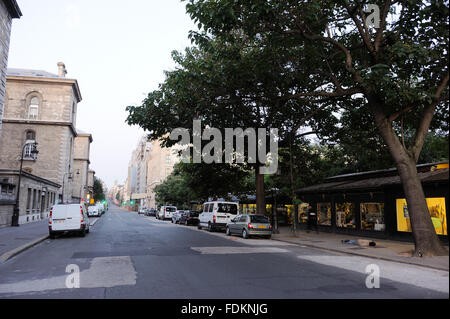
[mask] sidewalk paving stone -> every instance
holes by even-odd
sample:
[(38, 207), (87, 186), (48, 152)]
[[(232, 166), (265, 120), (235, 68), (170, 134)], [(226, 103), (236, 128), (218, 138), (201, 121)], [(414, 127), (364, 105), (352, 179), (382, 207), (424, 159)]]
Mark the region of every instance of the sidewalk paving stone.
[[(436, 269), (449, 271), (449, 256), (436, 256), (431, 258), (409, 257), (398, 255), (400, 253), (411, 251), (415, 248), (413, 243), (362, 237), (357, 237), (353, 235), (347, 235), (332, 233), (318, 232), (320, 233), (312, 232), (307, 233), (305, 230), (297, 230), (297, 236), (294, 236), (289, 227), (279, 227), (280, 234), (273, 234), (272, 238), (275, 240), (322, 249), (349, 254), (397, 262), (417, 265)], [(342, 243), (341, 240), (354, 239), (359, 238), (376, 241), (376, 247), (361, 247)]]
[[(6, 227), (0, 228), (0, 264), (31, 247), (45, 240), (49, 237), (48, 228), (48, 219), (40, 221), (21, 225), (18, 227)], [(90, 218), (90, 223), (91, 227), (100, 219), (98, 218)]]

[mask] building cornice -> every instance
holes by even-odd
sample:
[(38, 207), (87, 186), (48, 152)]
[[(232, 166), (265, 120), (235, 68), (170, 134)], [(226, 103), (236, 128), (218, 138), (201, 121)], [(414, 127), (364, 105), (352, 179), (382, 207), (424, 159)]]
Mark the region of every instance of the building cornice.
[[(38, 182), (44, 183), (57, 188), (61, 188), (62, 186), (59, 184), (33, 174), (29, 173), (25, 171), (22, 171), (22, 176), (32, 179)], [(0, 169), (0, 175), (16, 175), (18, 176), (20, 172), (17, 170)]]
[(3, 0), (4, 3), (8, 11), (12, 18), (17, 18), (19, 19), (22, 15), (22, 13), (16, 1), (17, 0)]
[(86, 158), (74, 158), (74, 161), (85, 161), (89, 164), (90, 164), (90, 160)]
[(89, 142), (92, 143), (93, 141), (93, 139), (92, 134), (86, 133), (79, 133), (78, 131), (78, 137), (87, 137), (89, 138)]
[(7, 81), (24, 81), (33, 82), (57, 84), (68, 84), (72, 85), (77, 99), (77, 103), (80, 103), (82, 100), (82, 98), (78, 82), (76, 79), (63, 78), (59, 77), (60, 78), (41, 77), (29, 76), (11, 75), (7, 75)]
[(66, 126), (70, 128), (74, 136), (77, 137), (78, 135), (73, 123), (69, 122), (60, 122), (50, 121), (38, 120), (18, 119), (11, 119), (3, 118), (2, 122), (5, 123), (19, 124), (34, 125), (41, 125), (62, 126)]

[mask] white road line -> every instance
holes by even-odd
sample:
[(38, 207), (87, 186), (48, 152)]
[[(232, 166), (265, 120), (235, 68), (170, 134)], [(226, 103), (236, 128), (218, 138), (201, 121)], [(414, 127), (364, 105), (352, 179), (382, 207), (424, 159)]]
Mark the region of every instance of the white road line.
[(234, 254), (248, 254), (269, 253), (285, 253), (289, 251), (281, 248), (273, 247), (241, 247), (191, 247), (192, 250), (199, 252), (204, 255), (211, 255)]
[(312, 262), (348, 270), (366, 274), (366, 268), (368, 265), (375, 264), (380, 268), (381, 289), (383, 284), (382, 279), (386, 279), (437, 291), (447, 293), (449, 293), (449, 272), (432, 269), (426, 269), (417, 266), (397, 263), (387, 261), (356, 256), (298, 256), (298, 258)]

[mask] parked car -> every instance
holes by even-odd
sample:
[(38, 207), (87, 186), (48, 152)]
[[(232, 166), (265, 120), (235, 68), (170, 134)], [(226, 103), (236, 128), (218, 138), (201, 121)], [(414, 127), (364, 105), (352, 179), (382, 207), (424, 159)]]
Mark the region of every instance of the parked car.
[(209, 232), (216, 230), (225, 230), (228, 223), (239, 213), (238, 204), (234, 202), (221, 202), (215, 201), (213, 202), (208, 202), (203, 204), (202, 212), (199, 216), (198, 230), (206, 226)]
[(99, 208), (96, 204), (95, 206), (89, 206), (88, 209), (88, 216), (91, 217), (100, 217), (101, 215), (101, 213)]
[(100, 216), (104, 214), (105, 213), (105, 209), (103, 204), (99, 202), (95, 205), (97, 206), (100, 213)]
[(172, 214), (172, 223), (176, 223), (175, 224), (179, 223), (179, 221), (181, 217), (185, 212), (184, 210), (178, 210)]
[(239, 215), (237, 216), (227, 224), (226, 231), (226, 235), (230, 236), (234, 234), (241, 235), (245, 239), (250, 238), (250, 236), (262, 236), (270, 239), (272, 235), (272, 227), (268, 218), (265, 216), (249, 214)]
[(147, 210), (146, 208), (141, 207), (138, 211), (139, 216), (140, 214), (144, 214), (144, 216)]
[(192, 225), (197, 226), (199, 222), (199, 212), (191, 211), (186, 211), (181, 217), (179, 221), (179, 224), (183, 224), (187, 226), (188, 225)]
[(75, 232), (84, 237), (86, 233), (89, 233), (90, 227), (88, 215), (83, 205), (77, 204), (58, 204), (60, 205), (55, 205), (51, 208), (49, 216), (49, 235), (51, 239), (54, 239), (56, 234), (69, 233)]
[(157, 215), (157, 211), (154, 209), (148, 209), (145, 214), (147, 216), (155, 216)]
[(175, 213), (177, 210), (178, 209), (174, 206), (162, 206), (158, 214), (158, 219), (164, 220), (167, 219), (171, 219), (174, 212)]

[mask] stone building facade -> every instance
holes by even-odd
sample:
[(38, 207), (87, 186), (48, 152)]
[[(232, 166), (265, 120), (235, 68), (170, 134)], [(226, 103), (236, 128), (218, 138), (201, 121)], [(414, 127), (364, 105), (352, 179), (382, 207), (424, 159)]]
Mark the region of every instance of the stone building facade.
[(130, 196), (131, 200), (134, 200), (135, 204), (134, 207), (141, 206), (145, 206), (146, 202), (146, 193), (147, 171), (147, 163), (151, 147), (151, 143), (148, 142), (146, 136), (142, 136), (138, 142), (137, 146), (133, 152), (129, 163), (128, 172), (128, 177)]
[(78, 135), (75, 139), (74, 162), (74, 169), (72, 191), (72, 198), (76, 200), (87, 199), (86, 196), (89, 192), (88, 183), (90, 159), (90, 146), (93, 141), (92, 135), (84, 132), (80, 130), (77, 130)]
[[(48, 180), (26, 172), (22, 172), (21, 181), (20, 199), (18, 205), (21, 213), (19, 217), (19, 224), (22, 224), (48, 218), (50, 207), (55, 204), (59, 190), (62, 186)], [(16, 201), (16, 195), (19, 176), (19, 171), (15, 170), (6, 170), (0, 169), (0, 227), (11, 226), (13, 212)]]
[(89, 199), (93, 198), (94, 181), (95, 179), (95, 171), (93, 170), (88, 170), (88, 184), (87, 182), (88, 191), (87, 198)]
[(149, 152), (147, 162), (147, 171), (146, 194), (146, 207), (149, 208), (157, 208), (157, 207), (154, 189), (155, 187), (165, 181), (168, 176), (172, 173), (174, 166), (179, 160), (177, 153), (175, 148), (162, 148), (159, 141), (152, 141)]
[(20, 18), (22, 15), (20, 9), (15, 0), (0, 0), (0, 136), (2, 129), (2, 120), (4, 104), (6, 85), (6, 79), (10, 38), (11, 33), (12, 19), (16, 18)]
[[(0, 137), (0, 169), (19, 172), (21, 155), (23, 153), (23, 171), (60, 186), (56, 193), (55, 202), (72, 202), (73, 189), (74, 167), (75, 139), (78, 135), (75, 128), (78, 103), (82, 100), (77, 80), (65, 78), (67, 72), (63, 63), (58, 63), (58, 75), (43, 71), (15, 69), (8, 69), (6, 89), (6, 98), (4, 108), (2, 133)], [(31, 213), (21, 207), (20, 216)], [(38, 155), (33, 154), (34, 143), (38, 143), (37, 147)], [(20, 201), (26, 196), (21, 187)]]

